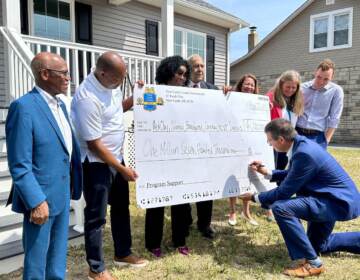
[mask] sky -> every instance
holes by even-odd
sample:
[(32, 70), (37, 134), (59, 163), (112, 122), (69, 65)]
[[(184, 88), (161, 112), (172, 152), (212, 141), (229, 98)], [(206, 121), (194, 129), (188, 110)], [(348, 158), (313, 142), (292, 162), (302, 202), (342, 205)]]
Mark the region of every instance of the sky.
[[(256, 26), (259, 37), (259, 41), (261, 40), (281, 23), (293, 12), (307, 0), (205, 0), (209, 3), (229, 13), (234, 15), (247, 22), (252, 26)], [(245, 28), (231, 34), (230, 40), (230, 60), (231, 62), (246, 54), (248, 50), (248, 38), (249, 28)]]

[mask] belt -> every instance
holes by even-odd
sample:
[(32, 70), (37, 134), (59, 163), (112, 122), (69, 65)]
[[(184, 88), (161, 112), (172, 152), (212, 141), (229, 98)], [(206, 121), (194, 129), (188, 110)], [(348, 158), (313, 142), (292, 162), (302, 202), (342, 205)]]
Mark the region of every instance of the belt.
[(322, 131), (311, 129), (310, 129), (299, 127), (297, 125), (296, 129), (298, 132), (304, 135), (316, 135), (322, 133)]

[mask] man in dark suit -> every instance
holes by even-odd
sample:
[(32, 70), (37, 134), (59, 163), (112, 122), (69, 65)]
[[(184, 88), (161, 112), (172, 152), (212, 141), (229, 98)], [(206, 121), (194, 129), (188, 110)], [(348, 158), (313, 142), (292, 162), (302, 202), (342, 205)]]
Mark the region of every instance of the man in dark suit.
[(13, 186), (8, 202), (12, 204), (13, 211), (24, 214), (23, 226), (24, 266), (23, 279), (65, 279), (70, 199), (79, 199), (82, 191), (82, 174), (80, 152), (78, 144), (74, 136), (64, 104), (60, 100), (56, 95), (66, 93), (70, 82), (70, 78), (66, 62), (58, 55), (44, 52), (35, 56), (31, 63), (31, 67), (35, 80), (35, 88), (11, 104), (9, 110), (6, 122), (6, 136), (8, 155), (8, 162), (13, 182)]
[[(213, 203), (212, 199), (208, 201), (196, 202), (198, 220), (197, 221), (197, 225), (199, 230), (204, 237), (211, 239), (214, 237), (214, 231), (211, 225), (211, 220)], [(204, 68), (205, 68), (203, 60), (200, 55), (195, 54), (191, 56), (188, 60), (191, 70), (191, 80), (188, 87), (199, 88), (212, 89), (219, 90), (215, 85), (208, 83), (204, 80)], [(189, 210), (189, 222), (191, 225), (192, 221), (191, 212), (191, 207)]]
[[(258, 160), (250, 164), (251, 168), (274, 181), (281, 182), (279, 186), (272, 190), (258, 194), (244, 194), (243, 198), (261, 203), (263, 207), (272, 209), (274, 215), (284, 239), (290, 256), (293, 261), (297, 261), (297, 265), (285, 270), (284, 274), (291, 276), (304, 277), (320, 274), (325, 270), (318, 253), (326, 253), (338, 251), (345, 251), (360, 254), (360, 232), (332, 233), (336, 221), (347, 221), (360, 216), (360, 195), (352, 179), (331, 155), (319, 145), (303, 136), (299, 136), (289, 121), (282, 119), (277, 119), (270, 122), (265, 128), (268, 142), (276, 151), (287, 152), (289, 160), (289, 168), (285, 170), (276, 170), (269, 172)], [(307, 234), (305, 232), (300, 219), (308, 221)]]

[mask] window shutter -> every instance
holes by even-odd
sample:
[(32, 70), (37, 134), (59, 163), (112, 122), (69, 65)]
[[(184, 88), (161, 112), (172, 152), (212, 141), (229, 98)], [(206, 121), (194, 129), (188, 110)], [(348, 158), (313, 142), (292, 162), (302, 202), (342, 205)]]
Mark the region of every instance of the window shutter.
[(86, 44), (92, 44), (92, 6), (85, 4), (77, 2), (75, 2), (75, 20), (76, 38), (76, 42)]
[(147, 20), (145, 22), (146, 29), (145, 27), (146, 37), (146, 54), (150, 55), (159, 56), (159, 52), (158, 35), (158, 24), (159, 23)]
[(206, 56), (206, 74), (207, 82), (214, 84), (215, 80), (215, 74), (214, 76), (215, 66), (215, 38), (211, 36), (207, 36), (206, 51), (207, 49)]
[(21, 29), (21, 34), (24, 34), (29, 35), (29, 30), (28, 13), (28, 5), (27, 0), (21, 0), (20, 3), (20, 11)]

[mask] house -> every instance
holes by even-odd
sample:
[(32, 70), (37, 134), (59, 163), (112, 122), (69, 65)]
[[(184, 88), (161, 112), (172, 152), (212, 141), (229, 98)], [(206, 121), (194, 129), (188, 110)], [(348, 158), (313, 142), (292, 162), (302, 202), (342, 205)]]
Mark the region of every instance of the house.
[[(119, 52), (126, 62), (129, 78), (123, 90), (129, 93), (129, 82), (141, 79), (148, 83), (153, 83), (157, 64), (163, 57), (177, 54), (187, 57), (195, 53), (203, 56), (206, 66), (206, 77), (208, 81), (220, 85), (227, 84), (229, 80), (229, 37), (232, 32), (248, 26), (246, 22), (201, 0), (1, 0), (0, 9), (0, 187), (0, 268), (9, 269), (1, 262), (12, 256), (21, 253), (21, 216), (14, 213), (5, 204), (11, 185), (11, 178), (7, 167), (4, 124), (9, 103), (22, 95), (33, 87), (33, 79), (29, 65), (34, 54), (44, 50), (59, 53), (68, 62), (72, 79), (71, 86), (68, 91), (69, 97), (94, 65), (98, 56), (105, 51), (111, 50)], [(70, 225), (75, 224), (75, 214), (72, 212)]]
[(329, 58), (335, 62), (336, 68), (334, 81), (343, 87), (345, 95), (344, 108), (340, 125), (334, 136), (334, 142), (345, 144), (358, 144), (360, 140), (360, 33), (360, 2), (356, 0), (308, 0), (257, 45), (245, 55), (231, 63), (231, 79), (234, 83), (243, 74), (249, 72), (254, 73), (259, 79), (261, 90), (264, 93), (272, 87), (276, 79), (284, 70), (294, 69), (300, 72), (303, 81), (312, 79), (314, 70), (322, 59)]

